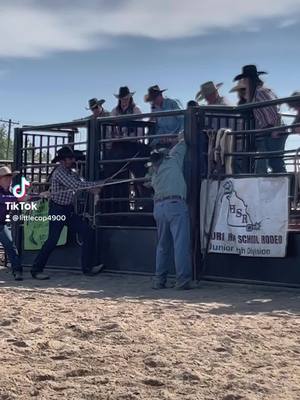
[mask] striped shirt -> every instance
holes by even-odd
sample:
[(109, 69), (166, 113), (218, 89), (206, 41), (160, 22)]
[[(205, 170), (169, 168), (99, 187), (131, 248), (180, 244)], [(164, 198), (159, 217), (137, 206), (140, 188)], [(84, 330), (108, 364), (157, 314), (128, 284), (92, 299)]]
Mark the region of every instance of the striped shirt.
[[(279, 112), (279, 107), (276, 105), (273, 106), (270, 106), (259, 108), (254, 109), (253, 112), (255, 120), (256, 128), (261, 129), (268, 127), (281, 126), (281, 118)], [(277, 99), (277, 96), (273, 93), (271, 89), (259, 86), (256, 90), (253, 100), (254, 104), (255, 103), (273, 100)]]
[(96, 182), (89, 182), (84, 180), (74, 171), (63, 166), (64, 165), (59, 165), (55, 170), (52, 175), (51, 180), (51, 200), (60, 205), (69, 205), (73, 202), (76, 190), (86, 188), (91, 188), (97, 184)]

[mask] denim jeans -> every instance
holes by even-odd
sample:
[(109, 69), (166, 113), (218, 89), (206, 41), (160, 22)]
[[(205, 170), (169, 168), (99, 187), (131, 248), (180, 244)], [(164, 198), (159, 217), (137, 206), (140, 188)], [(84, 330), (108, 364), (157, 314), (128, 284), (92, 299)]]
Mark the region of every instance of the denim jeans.
[[(268, 167), (275, 173), (282, 173), (286, 172), (285, 164), (282, 156), (266, 159), (257, 159), (255, 163), (255, 173), (267, 173)], [(270, 136), (266, 137), (256, 139), (256, 151), (260, 151), (264, 152), (269, 151), (275, 151), (284, 150), (287, 136), (281, 136), (278, 138), (273, 138)]]
[(11, 264), (12, 271), (13, 273), (18, 272), (22, 272), (22, 268), (20, 260), (17, 249), (13, 242), (11, 233), (9, 229), (6, 225), (0, 225), (0, 241), (4, 248), (7, 256)]
[(165, 284), (167, 280), (168, 271), (172, 263), (173, 255), (175, 258), (175, 263), (177, 282), (178, 287), (192, 281), (192, 266), (191, 255), (190, 232), (190, 225), (188, 208), (184, 200), (165, 200), (160, 202), (156, 202), (154, 206), (154, 217), (156, 221), (158, 233), (158, 239), (156, 255), (156, 266), (155, 281), (160, 284)]
[(42, 272), (47, 262), (50, 255), (56, 247), (59, 238), (64, 225), (67, 225), (69, 229), (75, 233), (80, 234), (82, 242), (81, 251), (81, 267), (83, 272), (88, 272), (92, 269), (93, 253), (93, 233), (87, 222), (83, 220), (80, 216), (76, 215), (72, 205), (66, 206), (59, 205), (51, 201), (49, 207), (49, 215), (60, 216), (65, 216), (65, 221), (49, 220), (49, 233), (48, 238), (43, 245), (32, 266), (32, 272), (36, 273), (38, 272)]

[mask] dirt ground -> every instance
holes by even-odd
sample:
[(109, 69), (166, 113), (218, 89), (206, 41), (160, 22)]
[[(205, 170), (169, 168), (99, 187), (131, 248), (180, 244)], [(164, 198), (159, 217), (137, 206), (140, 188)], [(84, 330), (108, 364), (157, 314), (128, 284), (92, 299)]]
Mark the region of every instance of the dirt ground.
[(53, 278), (47, 282), (38, 282), (27, 279), (20, 283), (14, 282), (3, 268), (0, 272), (0, 400), (55, 399), (156, 400), (296, 400), (300, 398), (300, 291), (291, 290), (203, 283), (198, 290), (179, 292), (172, 289), (152, 291), (149, 277), (127, 276), (102, 274), (93, 279), (73, 273), (51, 272)]

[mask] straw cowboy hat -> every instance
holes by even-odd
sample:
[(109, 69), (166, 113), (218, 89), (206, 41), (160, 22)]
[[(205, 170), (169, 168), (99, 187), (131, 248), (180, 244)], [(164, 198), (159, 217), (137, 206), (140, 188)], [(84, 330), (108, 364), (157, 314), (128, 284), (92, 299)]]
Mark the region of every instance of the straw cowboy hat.
[(86, 110), (91, 110), (96, 107), (101, 106), (105, 103), (105, 100), (104, 99), (98, 100), (97, 98), (93, 98), (88, 101), (88, 107), (86, 107)]
[(239, 81), (238, 84), (233, 87), (230, 91), (230, 93), (237, 92), (239, 92), (241, 90), (245, 90), (246, 88), (246, 86), (244, 82), (243, 81)]
[(130, 92), (129, 88), (126, 86), (122, 87), (119, 88), (119, 92), (118, 94), (114, 94), (115, 97), (119, 99), (123, 98), (129, 95), (132, 96), (136, 93), (134, 92)]
[(148, 92), (144, 97), (144, 101), (147, 102), (153, 101), (156, 97), (167, 90), (168, 89), (159, 89), (161, 88), (157, 85), (155, 85), (148, 88)]
[(256, 65), (244, 65), (242, 69), (242, 73), (236, 76), (233, 80), (234, 81), (238, 81), (244, 78), (257, 78), (261, 75), (263, 74), (267, 74), (267, 72), (261, 71), (257, 71), (257, 69)]
[(218, 89), (224, 84), (222, 83), (214, 84), (214, 82), (212, 81), (207, 81), (200, 86), (200, 91), (196, 94), (195, 99), (198, 101), (205, 99), (208, 96), (218, 91)]
[(0, 178), (7, 176), (11, 176), (12, 177), (17, 175), (21, 172), (19, 171), (14, 171), (12, 172), (10, 168), (7, 166), (3, 166), (1, 167), (0, 168)]

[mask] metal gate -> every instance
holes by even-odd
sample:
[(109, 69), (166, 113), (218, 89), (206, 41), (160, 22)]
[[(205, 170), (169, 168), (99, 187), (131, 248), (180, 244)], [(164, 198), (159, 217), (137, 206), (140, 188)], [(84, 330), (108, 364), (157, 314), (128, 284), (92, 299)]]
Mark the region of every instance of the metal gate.
[[(155, 264), (156, 229), (152, 214), (153, 201), (151, 193), (145, 191), (141, 186), (143, 181), (144, 165), (148, 159), (152, 140), (159, 138), (155, 133), (156, 119), (174, 116), (184, 119), (185, 134), (188, 144), (185, 166), (185, 173), (188, 189), (188, 203), (191, 216), (194, 275), (199, 278), (254, 282), (274, 282), (279, 284), (298, 285), (300, 281), (299, 261), (300, 257), (299, 234), (300, 226), (298, 222), (300, 214), (298, 198), (299, 194), (293, 184), (298, 179), (299, 165), (299, 153), (297, 149), (285, 151), (259, 153), (255, 151), (255, 142), (257, 135), (269, 135), (273, 129), (255, 130), (252, 114), (253, 108), (285, 103), (290, 99), (282, 99), (275, 101), (234, 107), (220, 106), (210, 106), (192, 107), (184, 110), (115, 117), (109, 117), (69, 123), (35, 127), (25, 127), (15, 130), (15, 165), (34, 182), (39, 191), (45, 187), (46, 177), (54, 166), (49, 162), (52, 156), (51, 151), (66, 143), (77, 148), (83, 148), (86, 155), (86, 162), (83, 166), (83, 175), (90, 180), (106, 179), (107, 185), (102, 191), (97, 205), (92, 198), (87, 209), (91, 224), (95, 230), (95, 263), (104, 262), (108, 270), (139, 273), (153, 273)], [(229, 177), (263, 176), (255, 174), (253, 167), (257, 158), (283, 157), (293, 170), (287, 173), (292, 183), (290, 197), (290, 225), (288, 254), (285, 259), (242, 258), (238, 256), (211, 254), (202, 255), (200, 249), (199, 199), (201, 184), (204, 179), (218, 180)], [(214, 171), (209, 168), (208, 136), (223, 127), (230, 128), (235, 139), (234, 151), (224, 155), (233, 159), (236, 167), (233, 173), (229, 175), (219, 170)], [(56, 250), (50, 261), (51, 265), (72, 267), (77, 266), (77, 253), (67, 246)], [(30, 264), (34, 255), (23, 251), (23, 260), (25, 264)], [(277, 129), (291, 134), (295, 125), (290, 124)], [(82, 141), (78, 140), (80, 128), (86, 130), (86, 140)], [(19, 231), (19, 247), (22, 248), (21, 228)], [(170, 140), (177, 135), (168, 135)], [(76, 253), (76, 260), (71, 258)], [(170, 269), (174, 273), (174, 265)]]
[[(64, 145), (68, 145), (75, 150), (80, 150), (86, 155), (87, 147), (88, 121), (77, 121), (75, 122), (38, 126), (26, 126), (15, 129), (14, 150), (14, 161), (15, 169), (21, 173), (17, 179), (23, 176), (32, 183), (30, 189), (32, 194), (38, 194), (49, 189), (49, 177), (56, 166), (51, 162), (54, 157), (57, 150)], [(62, 247), (57, 247), (49, 260), (49, 266), (54, 267), (79, 268), (78, 262), (80, 249), (76, 237), (72, 237), (72, 233), (69, 232), (67, 245)], [(31, 265), (37, 253), (36, 251), (24, 250), (24, 233), (23, 229), (24, 223), (20, 221), (13, 224), (13, 229), (16, 242), (22, 258), (23, 265)], [(85, 161), (78, 161), (76, 167), (83, 177), (88, 178), (88, 169)]]

